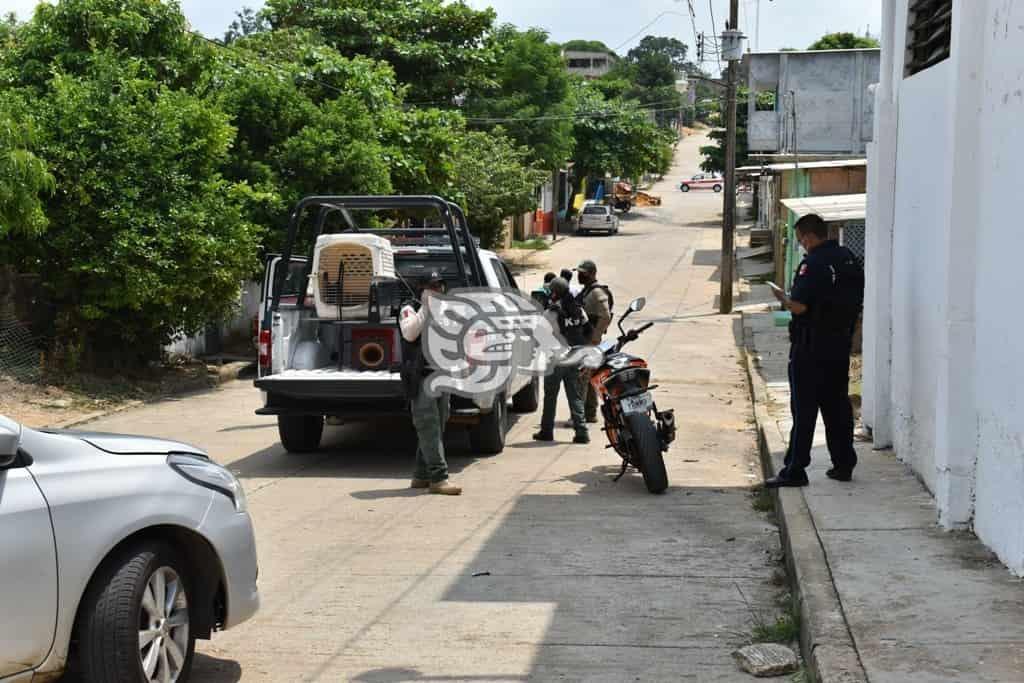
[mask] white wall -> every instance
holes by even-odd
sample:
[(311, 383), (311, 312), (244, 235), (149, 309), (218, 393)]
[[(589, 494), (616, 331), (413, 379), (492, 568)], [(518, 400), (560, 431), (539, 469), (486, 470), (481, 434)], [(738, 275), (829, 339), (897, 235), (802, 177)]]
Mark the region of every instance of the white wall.
[(970, 526), (1016, 574), (1024, 574), (1024, 368), (1016, 351), (1024, 334), (1019, 292), (1024, 291), (1024, 231), (1016, 214), (1024, 161), (1024, 4), (997, 0), (954, 0), (951, 58), (909, 78), (902, 77), (907, 0), (884, 0), (882, 78), (876, 98), (875, 147), (871, 150), (868, 219), (870, 273), (865, 316), (865, 420), (878, 435), (890, 434), (898, 456), (910, 464), (935, 495), (941, 524), (948, 528)]
[(1024, 253), (1024, 231), (1019, 213), (1021, 181), (1024, 176), (1024, 3), (989, 2), (983, 41), (984, 78), (979, 105), (984, 124), (979, 128), (977, 155), (977, 188), (963, 188), (977, 191), (978, 204), (977, 221), (973, 228), (977, 235), (977, 262), (975, 292), (976, 313), (974, 374), (976, 385), (978, 452), (975, 488), (975, 532), (1019, 573), (1024, 573), (1024, 365), (1019, 354), (1024, 327), (1024, 319), (1020, 316), (1024, 277), (1021, 258)]
[(935, 366), (945, 317), (944, 284), (946, 280), (944, 248), (949, 236), (948, 198), (952, 188), (949, 164), (952, 152), (951, 133), (948, 116), (951, 68), (947, 61), (903, 81), (899, 91), (897, 162), (894, 190), (896, 198), (892, 285), (892, 341), (893, 443), (899, 457), (912, 465), (930, 489), (934, 491), (935, 477), (934, 455), (936, 377)]
[[(257, 314), (259, 309), (261, 289), (261, 283), (256, 281), (245, 281), (241, 286), (238, 304), (235, 315), (221, 323), (221, 336), (225, 337), (232, 334), (248, 334), (251, 329), (251, 321)], [(206, 355), (206, 343), (205, 332), (201, 332), (196, 335), (179, 337), (164, 348), (165, 353), (172, 356), (177, 355), (196, 357)]]

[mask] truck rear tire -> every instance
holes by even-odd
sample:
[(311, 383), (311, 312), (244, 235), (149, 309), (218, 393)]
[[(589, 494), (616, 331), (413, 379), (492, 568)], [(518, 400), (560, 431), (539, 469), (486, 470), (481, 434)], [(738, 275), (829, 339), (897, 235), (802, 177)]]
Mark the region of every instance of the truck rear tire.
[(539, 406), (539, 394), (540, 390), (539, 383), (539, 378), (534, 377), (528, 385), (524, 387), (517, 393), (513, 395), (512, 410), (517, 413), (531, 413), (536, 411)]
[(315, 451), (319, 447), (324, 427), (324, 417), (320, 415), (278, 415), (278, 429), (281, 442), (286, 451), (294, 453), (305, 453)]
[(474, 453), (488, 455), (500, 454), (504, 449), (507, 424), (507, 412), (506, 399), (504, 395), (499, 395), (495, 398), (495, 402), (491, 412), (480, 416), (479, 422), (470, 428), (469, 435), (471, 448)]

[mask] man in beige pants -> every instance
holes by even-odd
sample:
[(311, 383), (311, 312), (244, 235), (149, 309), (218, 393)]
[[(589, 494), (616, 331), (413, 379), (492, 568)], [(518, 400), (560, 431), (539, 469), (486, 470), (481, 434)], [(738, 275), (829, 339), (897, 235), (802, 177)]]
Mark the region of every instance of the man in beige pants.
[[(597, 266), (592, 260), (584, 260), (577, 267), (577, 278), (583, 288), (578, 297), (594, 329), (590, 343), (596, 345), (600, 343), (612, 320), (612, 300), (608, 287), (597, 282)], [(595, 390), (589, 381), (591, 373), (585, 370), (581, 372), (581, 381), (585, 386), (585, 420), (589, 423), (597, 423), (597, 396)]]

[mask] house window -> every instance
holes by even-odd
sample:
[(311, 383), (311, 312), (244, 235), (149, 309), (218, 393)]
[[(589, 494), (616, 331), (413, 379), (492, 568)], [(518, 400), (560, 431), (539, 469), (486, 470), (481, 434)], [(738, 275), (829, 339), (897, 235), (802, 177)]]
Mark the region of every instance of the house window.
[(590, 68), (591, 64), (591, 59), (574, 58), (569, 60), (569, 68), (582, 68), (586, 69)]
[(948, 58), (950, 53), (952, 13), (952, 0), (911, 0), (908, 17), (908, 28), (905, 76), (909, 77)]

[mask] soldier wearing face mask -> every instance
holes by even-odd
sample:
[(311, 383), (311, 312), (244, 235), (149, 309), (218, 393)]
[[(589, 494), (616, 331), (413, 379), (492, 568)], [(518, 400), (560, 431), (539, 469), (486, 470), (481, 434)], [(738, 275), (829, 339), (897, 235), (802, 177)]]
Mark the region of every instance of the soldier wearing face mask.
[(421, 342), (428, 310), (427, 301), (430, 296), (444, 292), (445, 284), (442, 275), (433, 271), (425, 281), (419, 300), (411, 300), (401, 307), (399, 318), (403, 355), (401, 374), (417, 436), (417, 450), (411, 487), (429, 489), (430, 493), (445, 495), (459, 495), (463, 489), (448, 482), (449, 474), (443, 444), (444, 429), (449, 415), (449, 396), (445, 394), (433, 398), (423, 387), (424, 380), (431, 372), (427, 365)]

